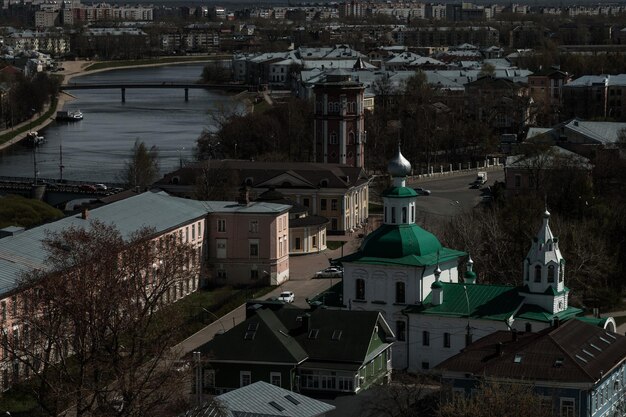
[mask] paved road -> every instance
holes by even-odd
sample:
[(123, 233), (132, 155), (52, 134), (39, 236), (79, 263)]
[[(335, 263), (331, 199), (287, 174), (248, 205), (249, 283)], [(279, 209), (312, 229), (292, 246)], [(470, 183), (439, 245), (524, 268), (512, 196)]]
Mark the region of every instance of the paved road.
[[(425, 216), (434, 216), (446, 218), (452, 217), (476, 206), (482, 201), (482, 190), (469, 188), (476, 177), (476, 172), (469, 172), (466, 174), (433, 178), (410, 182), (408, 185), (412, 187), (421, 187), (431, 191), (431, 195), (419, 198), (417, 204), (418, 212)], [(504, 171), (488, 171), (488, 180), (485, 186), (491, 185), (496, 181), (504, 181)]]

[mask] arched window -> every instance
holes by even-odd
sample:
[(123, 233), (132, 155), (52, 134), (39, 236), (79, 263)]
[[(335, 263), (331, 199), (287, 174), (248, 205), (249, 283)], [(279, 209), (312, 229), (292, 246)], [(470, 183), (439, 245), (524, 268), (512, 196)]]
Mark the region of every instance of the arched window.
[(555, 280), (555, 269), (554, 265), (549, 265), (548, 268), (548, 278), (547, 276), (548, 282), (554, 282)]
[(402, 223), (405, 224), (407, 223), (407, 209), (406, 207), (402, 207)]
[(391, 223), (396, 224), (396, 211), (395, 207), (392, 207), (391, 210)]
[(397, 281), (396, 283), (396, 287), (395, 302), (397, 303), (401, 303), (401, 304), (405, 303), (405, 283), (401, 281)]
[(411, 207), (411, 223), (414, 223), (415, 221), (415, 207), (413, 204)]
[(365, 280), (363, 279), (357, 279), (356, 282), (356, 291), (355, 298), (358, 300), (364, 300), (365, 298)]
[(541, 269), (542, 269), (540, 265), (536, 265), (535, 268), (535, 273), (534, 282), (541, 282)]
[(355, 139), (354, 131), (353, 133), (352, 131), (348, 133), (348, 144), (350, 145), (354, 144), (354, 137)]

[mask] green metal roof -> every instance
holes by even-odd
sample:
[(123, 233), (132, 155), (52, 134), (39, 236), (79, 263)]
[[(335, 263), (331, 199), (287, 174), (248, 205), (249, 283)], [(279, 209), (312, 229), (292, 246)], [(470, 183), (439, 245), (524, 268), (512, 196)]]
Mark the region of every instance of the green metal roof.
[(340, 259), (341, 262), (354, 262), (370, 264), (385, 265), (429, 266), (437, 263), (455, 259), (467, 254), (463, 252), (443, 247), (434, 235), (415, 224), (391, 225), (384, 224), (367, 236), (358, 251)]
[(434, 281), (431, 286), (431, 289), (436, 289), (443, 288), (443, 286), (441, 282), (439, 281)]
[(609, 317), (598, 317), (600, 318), (592, 317), (576, 317), (576, 320), (579, 320), (586, 323), (594, 325), (599, 327), (604, 328), (605, 325)]
[(552, 322), (555, 317), (562, 321), (570, 319), (582, 313), (582, 310), (574, 307), (569, 307), (565, 310), (556, 314), (554, 314), (534, 304), (525, 304), (516, 315), (516, 318), (545, 322)]
[(474, 318), (501, 321), (510, 318), (523, 302), (524, 297), (519, 295), (516, 287), (496, 285), (474, 284), (466, 285), (459, 283), (450, 283), (442, 282), (443, 292), (443, 302), (439, 305), (432, 305), (432, 293), (427, 296), (422, 305), (411, 307), (405, 310), (407, 313), (434, 315), (452, 317), (469, 317)]
[(391, 187), (382, 192), (382, 197), (395, 198), (399, 198), (414, 197), (418, 196), (417, 192), (413, 189), (408, 187)]

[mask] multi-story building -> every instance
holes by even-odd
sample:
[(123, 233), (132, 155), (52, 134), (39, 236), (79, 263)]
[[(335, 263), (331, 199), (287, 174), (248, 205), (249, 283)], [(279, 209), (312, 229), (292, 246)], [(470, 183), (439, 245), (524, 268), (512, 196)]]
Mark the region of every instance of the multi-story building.
[(563, 100), (563, 118), (567, 119), (575, 117), (584, 119), (601, 118), (608, 118), (617, 121), (626, 121), (626, 74), (621, 74), (617, 75), (587, 75), (576, 79), (562, 86)]
[[(345, 165), (326, 163), (286, 162), (264, 162), (240, 160), (213, 160), (208, 168), (209, 174), (216, 178), (225, 177), (230, 180), (228, 196), (237, 196), (240, 183), (250, 187), (250, 198), (254, 199), (269, 189), (280, 191), (285, 197), (308, 208), (311, 215), (323, 216), (329, 219), (328, 234), (344, 234), (352, 229), (363, 227), (367, 223), (368, 213), (369, 180), (362, 168)], [(196, 198), (197, 182), (203, 165), (191, 165), (165, 175), (166, 176), (153, 185), (173, 194), (189, 198)]]
[(364, 108), (363, 104), (365, 87), (362, 83), (352, 81), (350, 73), (340, 70), (336, 70), (327, 74), (325, 81), (316, 84), (314, 88), (314, 154), (317, 162), (346, 164), (358, 167), (364, 167), (364, 151), (366, 136), (364, 121)]
[(528, 76), (529, 96), (534, 100), (535, 104), (539, 109), (539, 114), (541, 117), (540, 125), (552, 125), (559, 122), (558, 118), (561, 112), (563, 92), (563, 86), (571, 81), (571, 75), (557, 69), (551, 69), (546, 71), (538, 71)]
[[(171, 196), (163, 192), (147, 192), (75, 215), (27, 230), (13, 227), (0, 230), (0, 317), (4, 331), (4, 337), (17, 339), (23, 331), (16, 319), (18, 315), (18, 305), (27, 294), (22, 292), (21, 277), (24, 273), (35, 270), (45, 271), (47, 254), (43, 242), (51, 233), (64, 231), (72, 227), (78, 229), (89, 228), (92, 220), (115, 225), (122, 236), (126, 237), (144, 228), (151, 228), (153, 240), (162, 242), (171, 236), (181, 242), (191, 245), (194, 254), (191, 258), (200, 274), (170, 288), (164, 296), (165, 302), (175, 302), (211, 282), (217, 284), (228, 284), (235, 283), (253, 285), (257, 283), (278, 285), (288, 278), (289, 273), (287, 232), (289, 224), (287, 212), (290, 206), (265, 203), (195, 201)], [(18, 365), (5, 362), (1, 376), (0, 386), (7, 389), (12, 382), (23, 376)]]

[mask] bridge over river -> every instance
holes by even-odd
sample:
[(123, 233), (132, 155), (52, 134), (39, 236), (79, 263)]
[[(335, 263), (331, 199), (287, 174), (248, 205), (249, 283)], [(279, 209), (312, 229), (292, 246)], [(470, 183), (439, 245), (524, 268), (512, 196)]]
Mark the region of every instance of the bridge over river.
[(190, 89), (216, 90), (229, 91), (258, 91), (256, 86), (241, 84), (204, 84), (192, 83), (170, 82), (148, 82), (142, 83), (132, 82), (124, 83), (117, 82), (113, 83), (70, 83), (61, 85), (60, 89), (65, 91), (72, 90), (107, 89), (121, 89), (121, 101), (126, 102), (126, 89), (183, 89), (184, 93), (185, 101), (188, 101)]

